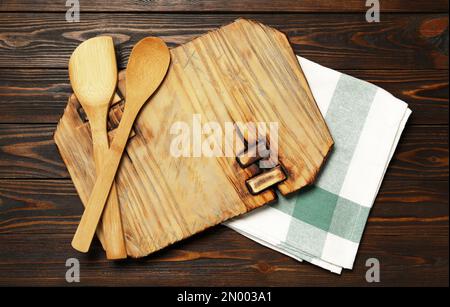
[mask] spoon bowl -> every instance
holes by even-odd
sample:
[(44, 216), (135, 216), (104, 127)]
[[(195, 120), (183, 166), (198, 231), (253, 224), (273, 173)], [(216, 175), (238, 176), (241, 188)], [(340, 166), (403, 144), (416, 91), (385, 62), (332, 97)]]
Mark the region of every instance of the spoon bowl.
[[(115, 92), (117, 81), (117, 68), (113, 41), (111, 37), (103, 36), (90, 39), (84, 42), (77, 47), (73, 53), (69, 61), (69, 76), (72, 87), (89, 120), (93, 142), (94, 157), (97, 176), (104, 165), (105, 160), (109, 148), (107, 130), (107, 119), (110, 101)], [(123, 233), (118, 199), (115, 185), (113, 185), (103, 217), (102, 230), (104, 237), (105, 248), (108, 259), (122, 259), (127, 257), (127, 255)]]
[(70, 81), (75, 94), (86, 113), (91, 119), (98, 116), (97, 108), (107, 109), (113, 94), (114, 94), (117, 82), (117, 67), (113, 42), (112, 37), (102, 36), (89, 39), (80, 44), (75, 50), (71, 56), (69, 62), (69, 71)]

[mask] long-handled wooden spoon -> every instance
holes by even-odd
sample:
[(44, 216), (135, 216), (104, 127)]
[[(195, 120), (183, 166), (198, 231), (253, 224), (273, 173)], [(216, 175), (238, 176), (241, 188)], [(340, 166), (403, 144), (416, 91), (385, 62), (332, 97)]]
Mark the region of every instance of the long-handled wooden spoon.
[[(107, 119), (110, 102), (115, 91), (117, 80), (117, 67), (113, 41), (111, 37), (103, 36), (89, 39), (78, 46), (73, 53), (69, 62), (69, 75), (72, 87), (79, 101), (88, 117), (92, 135), (94, 156), (97, 177), (105, 167), (105, 161), (107, 157), (109, 147), (107, 131)], [(127, 257), (127, 254), (122, 227), (120, 211), (116, 189), (114, 184), (113, 184), (102, 220), (105, 247), (108, 259), (122, 259)]]
[(170, 60), (170, 52), (166, 45), (161, 39), (153, 37), (148, 37), (140, 41), (134, 46), (129, 59), (126, 72), (126, 100), (124, 112), (109, 150), (110, 155), (103, 168), (101, 173), (98, 175), (87, 205), (76, 232), (72, 241), (72, 246), (77, 250), (83, 252), (87, 252), (89, 248), (106, 201), (131, 130), (135, 119), (144, 104), (159, 86), (165, 76), (169, 66)]

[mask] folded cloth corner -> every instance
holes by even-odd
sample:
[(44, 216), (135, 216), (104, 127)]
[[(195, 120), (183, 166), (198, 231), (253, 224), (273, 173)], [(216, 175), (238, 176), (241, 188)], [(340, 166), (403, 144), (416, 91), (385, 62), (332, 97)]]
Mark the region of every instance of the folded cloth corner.
[(333, 150), (314, 184), (303, 189), (291, 197), (284, 197), (278, 194), (278, 201), (274, 204), (257, 209), (245, 215), (223, 223), (245, 236), (261, 244), (298, 260), (304, 260), (340, 275), (342, 268), (352, 269), (363, 232), (371, 209), (385, 173), (411, 112), (406, 103), (398, 99), (383, 89), (367, 82), (325, 67), (304, 58), (298, 57), (300, 65), (307, 79), (315, 99), (335, 141)]

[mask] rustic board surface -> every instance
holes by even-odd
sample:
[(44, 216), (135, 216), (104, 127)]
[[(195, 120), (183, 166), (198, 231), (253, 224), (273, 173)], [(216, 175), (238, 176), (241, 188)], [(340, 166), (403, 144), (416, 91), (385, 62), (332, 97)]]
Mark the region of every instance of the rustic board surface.
[[(255, 139), (243, 129), (246, 123), (269, 123), (274, 122), (278, 124), (278, 160), (272, 168), (280, 173), (282, 169), (273, 167), (280, 163), (286, 175), (275, 177), (282, 181), (276, 186), (284, 195), (292, 193), (313, 182), (333, 144), (331, 136), (322, 117), (295, 56), (286, 38), (282, 33), (258, 23), (241, 19), (171, 50), (172, 62), (165, 80), (157, 92), (144, 107), (135, 125), (135, 134), (130, 140), (120, 169), (116, 178), (128, 254), (133, 257), (141, 257), (221, 222), (275, 200), (274, 189), (264, 189), (255, 196), (254, 184), (267, 181), (268, 173), (256, 167), (243, 168), (236, 160), (237, 155)], [(94, 169), (88, 123), (84, 123), (76, 98), (72, 96), (55, 133), (55, 141), (82, 200), (86, 204), (94, 182), (93, 174), (88, 171)], [(237, 124), (244, 139), (224, 135), (218, 141), (223, 148), (218, 150), (219, 157), (208, 157), (205, 152), (194, 154), (194, 116), (198, 116), (200, 125), (215, 121), (225, 134), (226, 123)], [(189, 128), (189, 156), (175, 157), (172, 151), (174, 138), (171, 124), (183, 121)], [(117, 125), (121, 116), (121, 106), (116, 104), (111, 113), (112, 126)], [(125, 72), (119, 75), (118, 93), (124, 97)], [(275, 143), (274, 135), (266, 126), (268, 141)], [(231, 146), (232, 156), (225, 152)]]
[[(0, 68), (0, 247), (0, 285), (55, 285), (64, 286), (87, 285), (146, 285), (323, 286), (448, 286), (448, 65), (448, 35), (448, 1), (381, 1), (381, 22), (368, 24), (364, 18), (364, 1), (227, 1), (202, 1), (203, 7), (196, 1), (125, 1), (81, 2), (83, 7), (80, 23), (67, 23), (64, 18), (65, 2), (4, 0), (0, 4), (1, 61)], [(172, 47), (188, 41), (204, 32), (225, 24), (238, 17), (247, 17), (275, 27), (288, 34), (296, 53), (324, 65), (377, 84), (408, 103), (413, 112), (386, 175), (370, 216), (353, 270), (337, 276), (305, 263), (300, 263), (251, 241), (227, 228), (218, 226), (138, 261), (112, 263), (104, 258), (104, 252), (96, 241), (89, 255), (77, 254), (69, 245), (82, 211), (82, 205), (53, 140), (53, 133), (66, 105), (70, 90), (67, 73), (67, 63), (70, 53), (80, 41), (103, 33), (116, 34), (119, 59), (124, 65), (132, 45), (150, 32), (163, 37)], [(70, 257), (80, 258), (82, 277), (80, 284), (68, 284), (65, 280), (65, 260)], [(381, 283), (367, 283), (365, 261), (374, 257), (381, 262)]]

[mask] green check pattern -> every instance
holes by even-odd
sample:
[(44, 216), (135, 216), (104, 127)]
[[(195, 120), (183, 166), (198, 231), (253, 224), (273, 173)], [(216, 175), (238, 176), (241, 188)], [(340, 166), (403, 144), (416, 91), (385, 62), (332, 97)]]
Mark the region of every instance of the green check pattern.
[(335, 142), (335, 146), (314, 185), (303, 189), (293, 197), (284, 197), (279, 194), (277, 203), (259, 209), (242, 217), (226, 223), (229, 227), (262, 244), (300, 260), (305, 260), (339, 274), (342, 268), (352, 268), (358, 247), (374, 200), (385, 171), (410, 112), (406, 104), (375, 85), (329, 69), (304, 59), (300, 59), (301, 64), (319, 106)]
[[(341, 74), (328, 109), (325, 119), (335, 142), (335, 146), (323, 170), (318, 177), (314, 186), (305, 188), (299, 195), (295, 196), (290, 206), (284, 206), (285, 202), (276, 203), (273, 207), (291, 215), (295, 219), (305, 224), (292, 223), (287, 239), (287, 243), (295, 239), (296, 233), (304, 231), (306, 227), (313, 227), (324, 231), (333, 233), (344, 238), (358, 243), (360, 241), (369, 210), (365, 207), (339, 196), (339, 192), (343, 183), (366, 118), (378, 88), (370, 83), (364, 82), (344, 74)], [(356, 100), (359, 104), (347, 104), (352, 100)], [(357, 224), (364, 227), (353, 227)]]
[[(325, 118), (336, 145), (314, 186), (305, 188), (289, 202), (281, 201), (271, 206), (274, 208), (290, 215), (292, 218), (286, 240), (280, 244), (281, 248), (295, 247), (298, 242), (302, 242), (303, 259), (311, 261), (313, 257), (320, 257), (327, 238), (327, 233), (331, 233), (348, 240), (359, 243), (371, 208), (364, 207), (338, 195), (343, 183), (366, 118), (378, 88), (370, 83), (364, 82), (349, 76), (342, 74), (339, 79), (328, 109)], [(349, 100), (356, 100), (359, 104), (347, 104)]]

